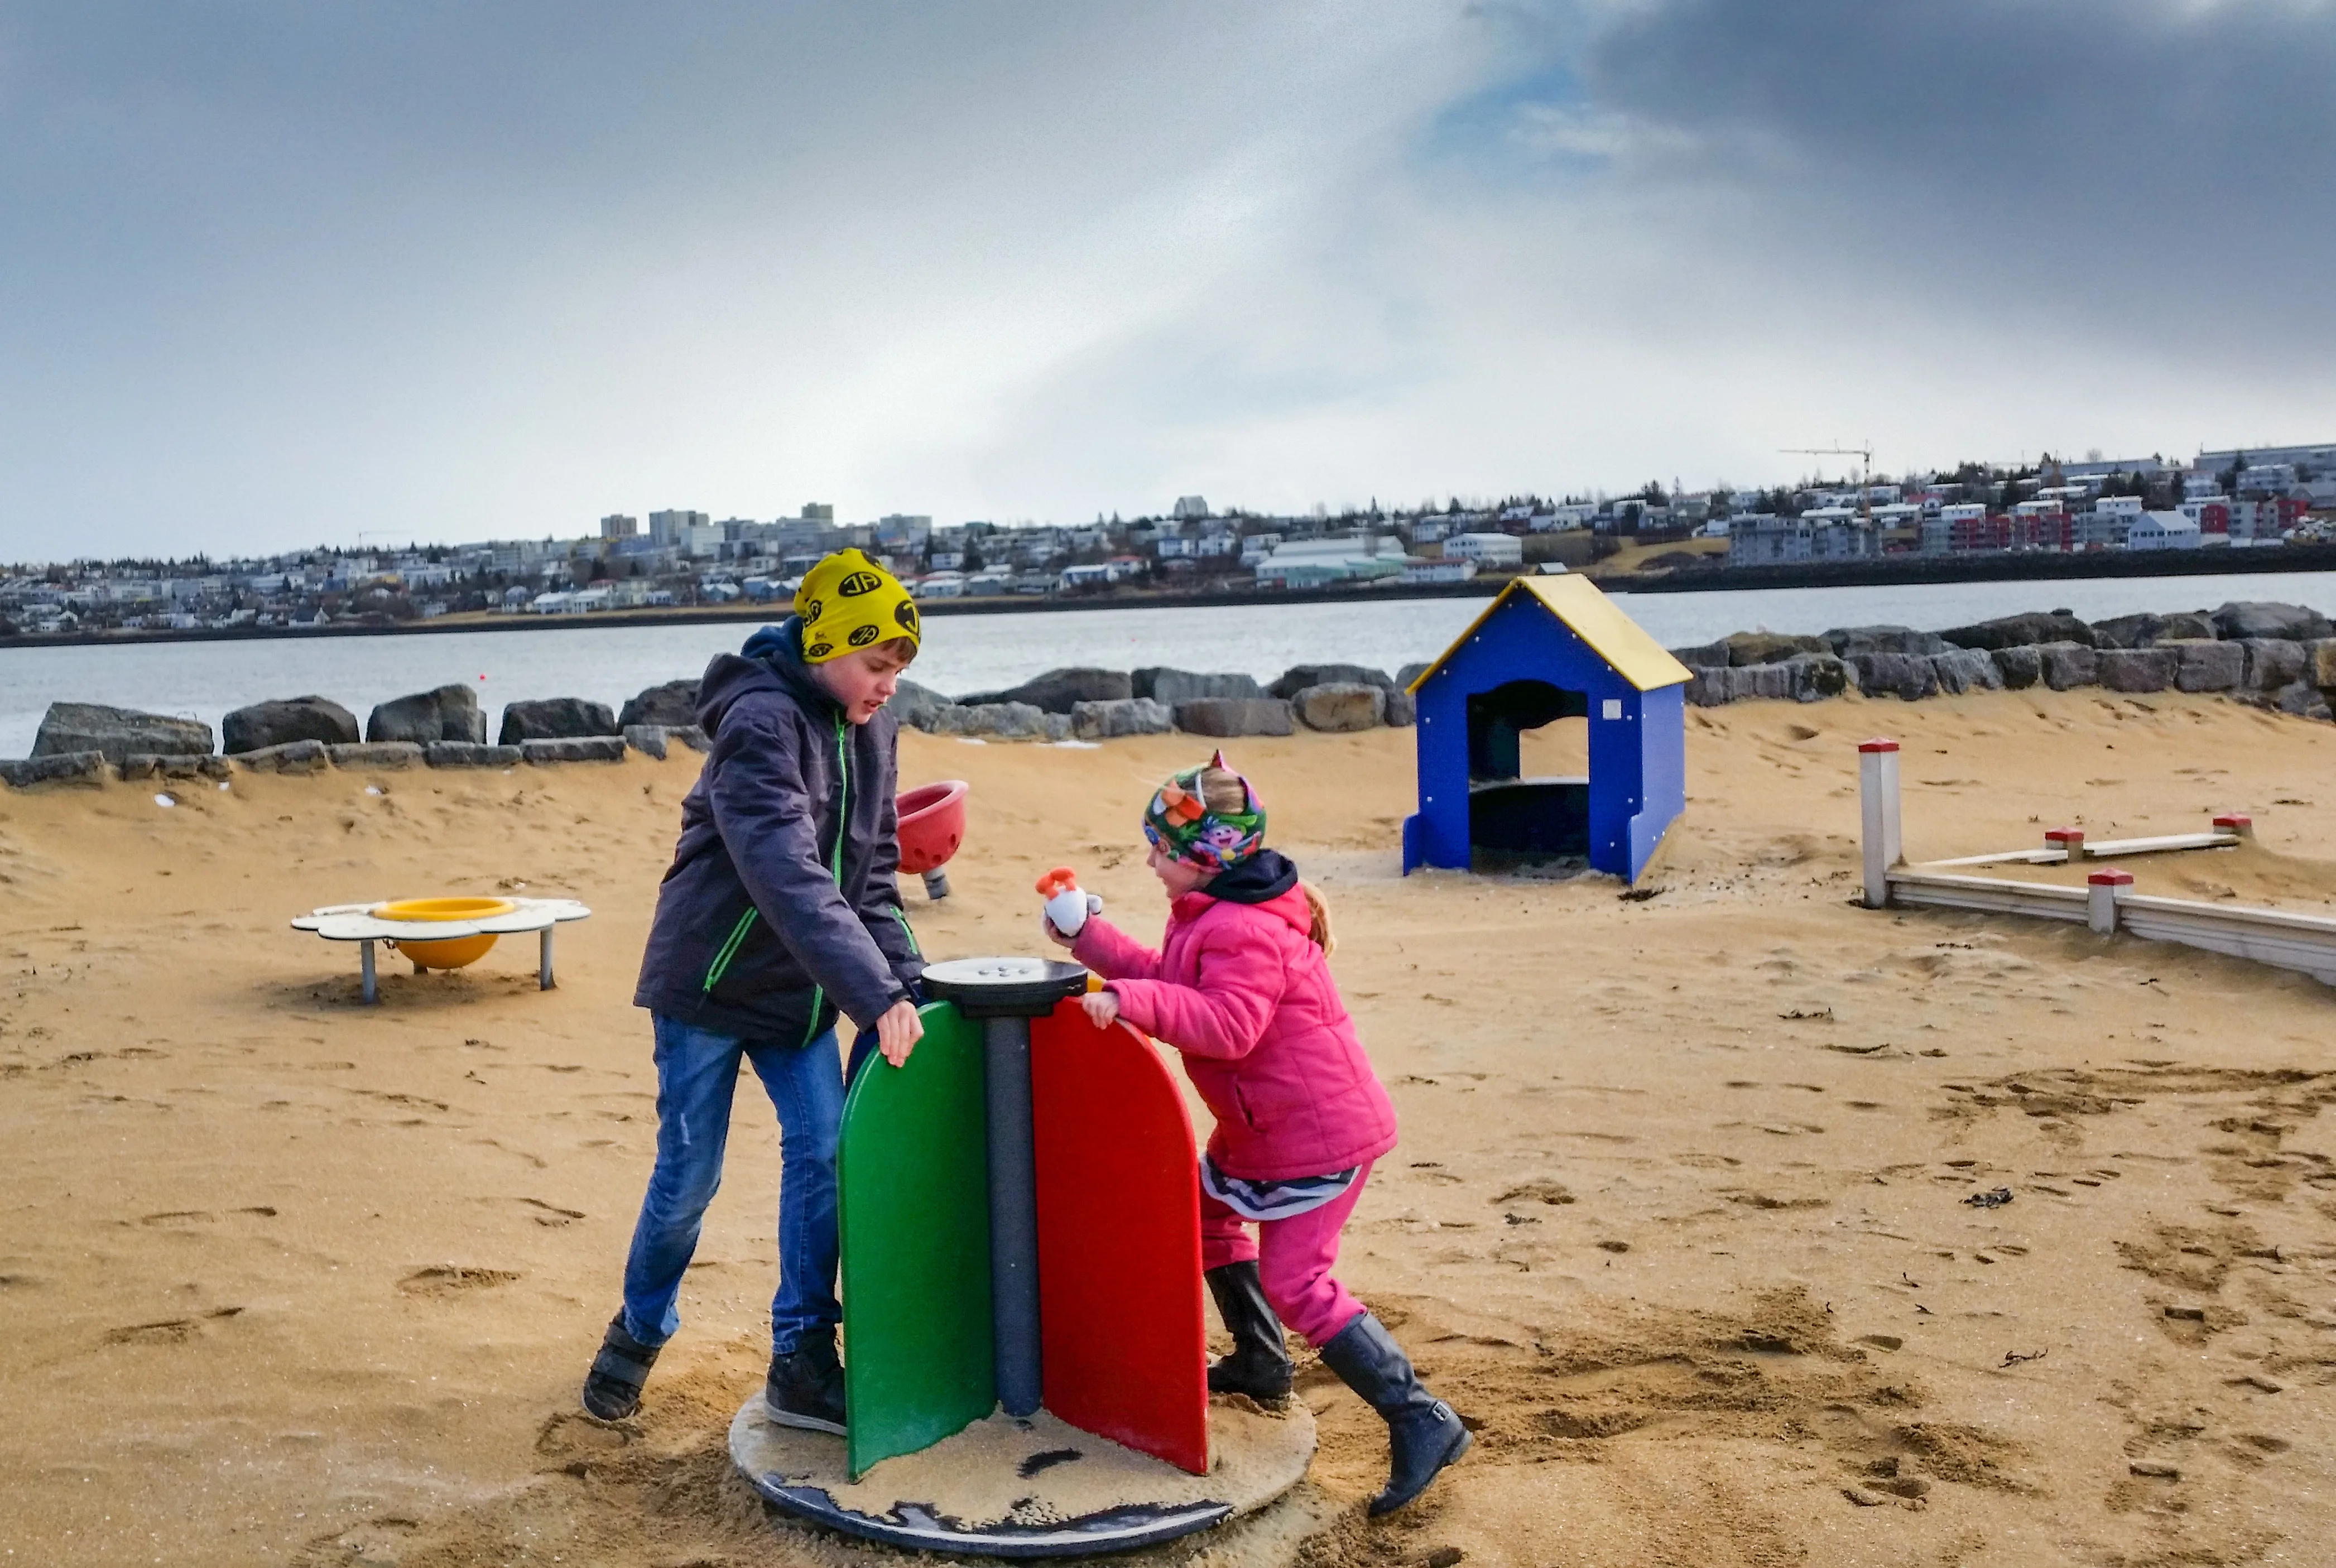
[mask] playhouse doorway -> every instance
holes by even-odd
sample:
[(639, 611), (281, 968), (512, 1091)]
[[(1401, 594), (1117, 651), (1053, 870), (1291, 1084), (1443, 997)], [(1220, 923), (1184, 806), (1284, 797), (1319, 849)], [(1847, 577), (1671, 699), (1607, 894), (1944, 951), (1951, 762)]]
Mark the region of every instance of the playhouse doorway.
[(1590, 849), (1589, 705), (1587, 694), (1529, 677), (1507, 682), (1467, 697), (1470, 862), (1473, 870), (1492, 872), (1530, 869), (1559, 872), (1587, 868)]

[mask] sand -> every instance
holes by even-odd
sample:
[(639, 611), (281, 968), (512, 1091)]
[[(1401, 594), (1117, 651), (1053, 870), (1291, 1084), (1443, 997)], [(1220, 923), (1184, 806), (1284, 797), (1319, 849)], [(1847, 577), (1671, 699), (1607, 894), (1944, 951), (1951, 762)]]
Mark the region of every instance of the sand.
[(740, 1462), (788, 1485), (818, 1487), (838, 1506), (881, 1520), (896, 1515), (900, 1504), (913, 1504), (966, 1528), (1060, 1524), (1136, 1505), (1167, 1508), (1216, 1502), (1245, 1514), (1271, 1501), (1300, 1478), (1315, 1442), (1310, 1411), (1293, 1399), (1270, 1410), (1241, 1397), (1212, 1398), (1207, 1474), (1199, 1475), (1067, 1424), (1044, 1408), (1018, 1420), (998, 1410), (927, 1448), (881, 1460), (854, 1482), (846, 1475), (842, 1439), (765, 1422), (752, 1398), (735, 1419), (730, 1443)]
[[(1403, 1116), (1404, 1139), (1361, 1200), (1341, 1271), (1478, 1430), (1479, 1449), (1416, 1508), (1380, 1523), (1359, 1514), (1385, 1464), (1379, 1423), (1309, 1358), (1299, 1380), (1322, 1440), (1308, 1485), (1249, 1534), (1165, 1550), (1147, 1561), (1495, 1563), (2219, 1563), (2323, 1561), (2336, 1537), (2336, 1154), (2332, 993), (2307, 979), (2189, 950), (1978, 915), (1857, 910), (1854, 742), (1879, 731), (1903, 741), (1908, 852), (1923, 858), (2020, 847), (2064, 820), (2102, 834), (2188, 831), (2220, 808), (2254, 813), (2257, 845), (2149, 871), (2301, 909), (2336, 897), (2336, 730), (2205, 697), (2043, 694), (1730, 707), (1689, 716), (1689, 813), (1633, 901), (1610, 883), (1395, 874), (1413, 740), (1404, 732), (1236, 743), (1290, 847), (1334, 901), (1341, 980)], [(30, 1563), (742, 1564), (866, 1562), (879, 1555), (767, 1517), (725, 1457), (727, 1423), (764, 1371), (777, 1145), (766, 1104), (743, 1084), (728, 1173), (641, 1418), (609, 1428), (574, 1414), (575, 1388), (609, 1310), (653, 1140), (654, 1079), (632, 973), (694, 756), (488, 774), (248, 776), (160, 808), (150, 785), (0, 795), (0, 1147), (7, 1151), (0, 1284), (13, 1329), (0, 1454), (0, 1547)], [(1206, 745), (1171, 735), (1068, 750), (908, 737), (903, 776), (973, 781), (972, 830), (947, 904), (910, 911), (936, 955), (1032, 950), (1037, 872), (1066, 862), (1136, 930), (1160, 919), (1132, 825), (1142, 793)], [(560, 934), (560, 989), (539, 994), (525, 940), (453, 976), (384, 962), (382, 1006), (358, 1008), (354, 956), (284, 927), (307, 907), (367, 898), (494, 891), (577, 896), (599, 912)]]

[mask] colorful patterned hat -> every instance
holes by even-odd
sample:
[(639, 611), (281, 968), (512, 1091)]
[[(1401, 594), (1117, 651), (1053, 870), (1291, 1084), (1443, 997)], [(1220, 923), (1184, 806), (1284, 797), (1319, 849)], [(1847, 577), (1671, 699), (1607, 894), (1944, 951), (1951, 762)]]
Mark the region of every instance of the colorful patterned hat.
[[(1149, 842), (1173, 857), (1215, 873), (1251, 857), (1262, 846), (1267, 820), (1266, 810), (1250, 781), (1239, 775), (1246, 805), (1239, 812), (1214, 812), (1208, 807), (1202, 792), (1202, 767), (1194, 767), (1177, 774), (1157, 790), (1144, 813), (1144, 830)], [(1230, 771), (1220, 750), (1206, 766)]]

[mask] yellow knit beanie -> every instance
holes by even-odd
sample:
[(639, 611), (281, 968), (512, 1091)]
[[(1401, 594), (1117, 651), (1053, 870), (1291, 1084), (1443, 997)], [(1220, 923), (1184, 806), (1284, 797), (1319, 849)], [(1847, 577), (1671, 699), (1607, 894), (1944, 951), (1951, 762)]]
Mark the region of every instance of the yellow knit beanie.
[(903, 637), (920, 646), (920, 615), (907, 590), (892, 575), (860, 549), (847, 549), (827, 556), (806, 574), (794, 599), (794, 609), (803, 622), (803, 658), (816, 665), (882, 641)]

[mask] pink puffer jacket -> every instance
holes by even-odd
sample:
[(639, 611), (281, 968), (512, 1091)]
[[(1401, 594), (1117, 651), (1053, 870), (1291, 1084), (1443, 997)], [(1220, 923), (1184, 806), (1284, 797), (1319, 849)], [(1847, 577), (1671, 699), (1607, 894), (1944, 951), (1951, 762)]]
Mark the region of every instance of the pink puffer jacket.
[(1125, 1021), (1183, 1052), (1188, 1076), (1217, 1120), (1208, 1153), (1224, 1174), (1251, 1180), (1282, 1180), (1342, 1171), (1387, 1154), (1397, 1142), (1395, 1108), (1374, 1072), (1321, 953), (1309, 938), (1310, 914), (1301, 890), (1295, 888), (1270, 901), (1251, 906), (1191, 892), (1173, 901), (1163, 952), (1147, 950), (1099, 917), (1088, 919), (1073, 950), (1078, 960), (1106, 979)]

